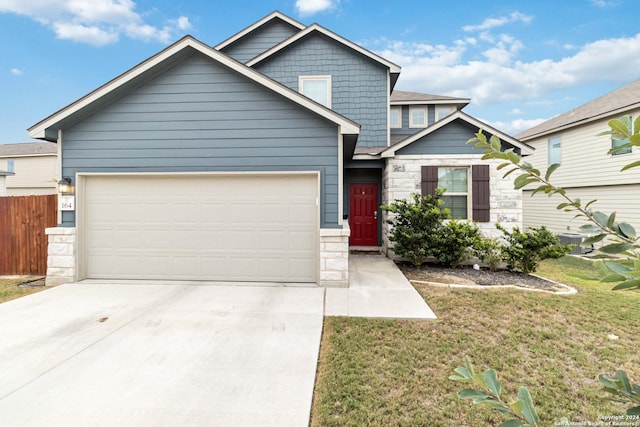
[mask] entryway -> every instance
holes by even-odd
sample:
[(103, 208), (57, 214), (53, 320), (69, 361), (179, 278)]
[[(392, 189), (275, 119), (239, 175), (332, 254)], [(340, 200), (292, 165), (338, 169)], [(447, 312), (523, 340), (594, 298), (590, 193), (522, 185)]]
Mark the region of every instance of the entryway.
[(378, 183), (352, 183), (349, 188), (350, 208), (349, 219), (349, 223), (351, 231), (350, 242), (350, 246), (374, 247), (378, 246), (378, 211), (379, 207), (378, 196)]

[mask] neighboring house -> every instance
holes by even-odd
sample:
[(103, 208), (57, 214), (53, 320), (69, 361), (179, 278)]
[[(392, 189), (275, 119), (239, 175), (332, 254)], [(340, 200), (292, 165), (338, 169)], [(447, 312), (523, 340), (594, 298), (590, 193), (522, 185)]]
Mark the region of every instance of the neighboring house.
[[(578, 198), (585, 203), (596, 198), (598, 202), (590, 208), (607, 213), (617, 212), (617, 219), (631, 224), (640, 231), (640, 168), (633, 168), (620, 173), (623, 166), (640, 160), (640, 148), (634, 147), (616, 154), (607, 154), (610, 149), (624, 143), (609, 136), (599, 134), (610, 129), (607, 124), (610, 119), (628, 116), (634, 120), (640, 115), (640, 79), (553, 118), (520, 134), (518, 138), (537, 149), (527, 160), (541, 170), (546, 170), (549, 164), (557, 163), (561, 165), (550, 178), (554, 184), (564, 187), (572, 199)], [(579, 227), (585, 223), (583, 218), (574, 218), (576, 213), (567, 213), (555, 208), (564, 200), (557, 197), (546, 197), (538, 193), (530, 198), (531, 190), (524, 192), (523, 202), (524, 226), (546, 226), (556, 232), (580, 233)]]
[(0, 170), (0, 197), (6, 196), (7, 195), (6, 188), (6, 177), (8, 176), (12, 176), (13, 172), (4, 171)]
[(521, 225), (521, 192), (513, 189), (512, 180), (503, 180), (467, 141), (481, 127), (501, 138), (503, 145), (527, 156), (532, 148), (459, 111), (469, 100), (393, 91), (401, 67), (318, 25), (304, 25), (276, 11), (214, 47), (187, 36), (118, 77), (30, 128), (28, 135), (60, 144), (62, 177), (70, 177), (75, 187), (75, 210), (63, 211), (61, 227), (50, 229), (49, 284), (81, 279), (151, 279), (315, 283), (325, 286), (347, 286), (350, 246), (389, 248), (381, 205), (418, 191), (430, 192), (438, 185), (451, 185), (447, 200), (458, 217), (478, 219), (489, 234), (494, 230), (492, 223), (502, 221), (506, 226)]
[(56, 194), (57, 190), (57, 178), (58, 174), (57, 157), (57, 144), (50, 142), (38, 142), (34, 143), (0, 144), (0, 169), (11, 173), (5, 177), (6, 195), (12, 196), (29, 195)]

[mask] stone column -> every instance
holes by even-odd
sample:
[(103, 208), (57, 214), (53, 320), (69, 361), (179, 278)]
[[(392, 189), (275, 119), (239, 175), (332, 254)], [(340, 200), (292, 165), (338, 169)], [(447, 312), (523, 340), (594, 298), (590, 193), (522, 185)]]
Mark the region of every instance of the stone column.
[(48, 236), (48, 252), (47, 267), (46, 286), (54, 286), (75, 281), (76, 274), (76, 253), (77, 249), (76, 238), (76, 231), (75, 227), (55, 227), (44, 230)]

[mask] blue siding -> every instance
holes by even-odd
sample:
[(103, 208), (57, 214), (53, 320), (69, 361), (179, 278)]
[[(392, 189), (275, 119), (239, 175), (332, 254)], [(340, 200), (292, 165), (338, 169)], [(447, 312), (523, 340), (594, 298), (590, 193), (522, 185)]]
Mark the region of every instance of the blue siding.
[(301, 40), (255, 66), (257, 70), (293, 89), (298, 90), (298, 77), (306, 75), (332, 75), (332, 109), (362, 126), (358, 141), (358, 146), (374, 147), (387, 145), (387, 107), (388, 103), (387, 82), (388, 71), (385, 67), (321, 34), (315, 33)]
[(300, 30), (282, 21), (272, 21), (255, 30), (239, 40), (221, 50), (221, 51), (239, 61), (244, 63), (253, 58), (300, 31)]
[[(409, 107), (410, 106), (406, 105), (401, 106), (402, 112), (402, 128), (390, 128), (390, 135), (412, 135), (422, 130), (424, 128), (409, 128)], [(427, 123), (432, 125), (435, 121), (435, 105), (427, 105)]]
[(470, 139), (474, 137), (474, 133), (478, 131), (458, 119), (403, 148), (396, 153), (398, 155), (447, 154), (479, 154), (482, 150), (475, 150), (472, 144), (465, 143)]
[[(190, 172), (213, 171), (321, 171), (321, 226), (338, 227), (338, 188), (337, 125), (326, 120), (207, 58), (198, 54), (183, 61), (75, 126), (63, 130), (63, 176), (73, 176), (77, 172)], [(73, 226), (75, 222), (74, 212), (63, 212), (64, 225)]]

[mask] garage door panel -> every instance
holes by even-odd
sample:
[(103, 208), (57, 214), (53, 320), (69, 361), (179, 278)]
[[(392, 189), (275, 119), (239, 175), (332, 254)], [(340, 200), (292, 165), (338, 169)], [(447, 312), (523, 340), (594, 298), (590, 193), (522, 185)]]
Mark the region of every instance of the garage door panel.
[(276, 175), (194, 176), (85, 176), (86, 271), (89, 278), (302, 282), (316, 282), (318, 255), (318, 236), (317, 175), (299, 175), (287, 176)]

